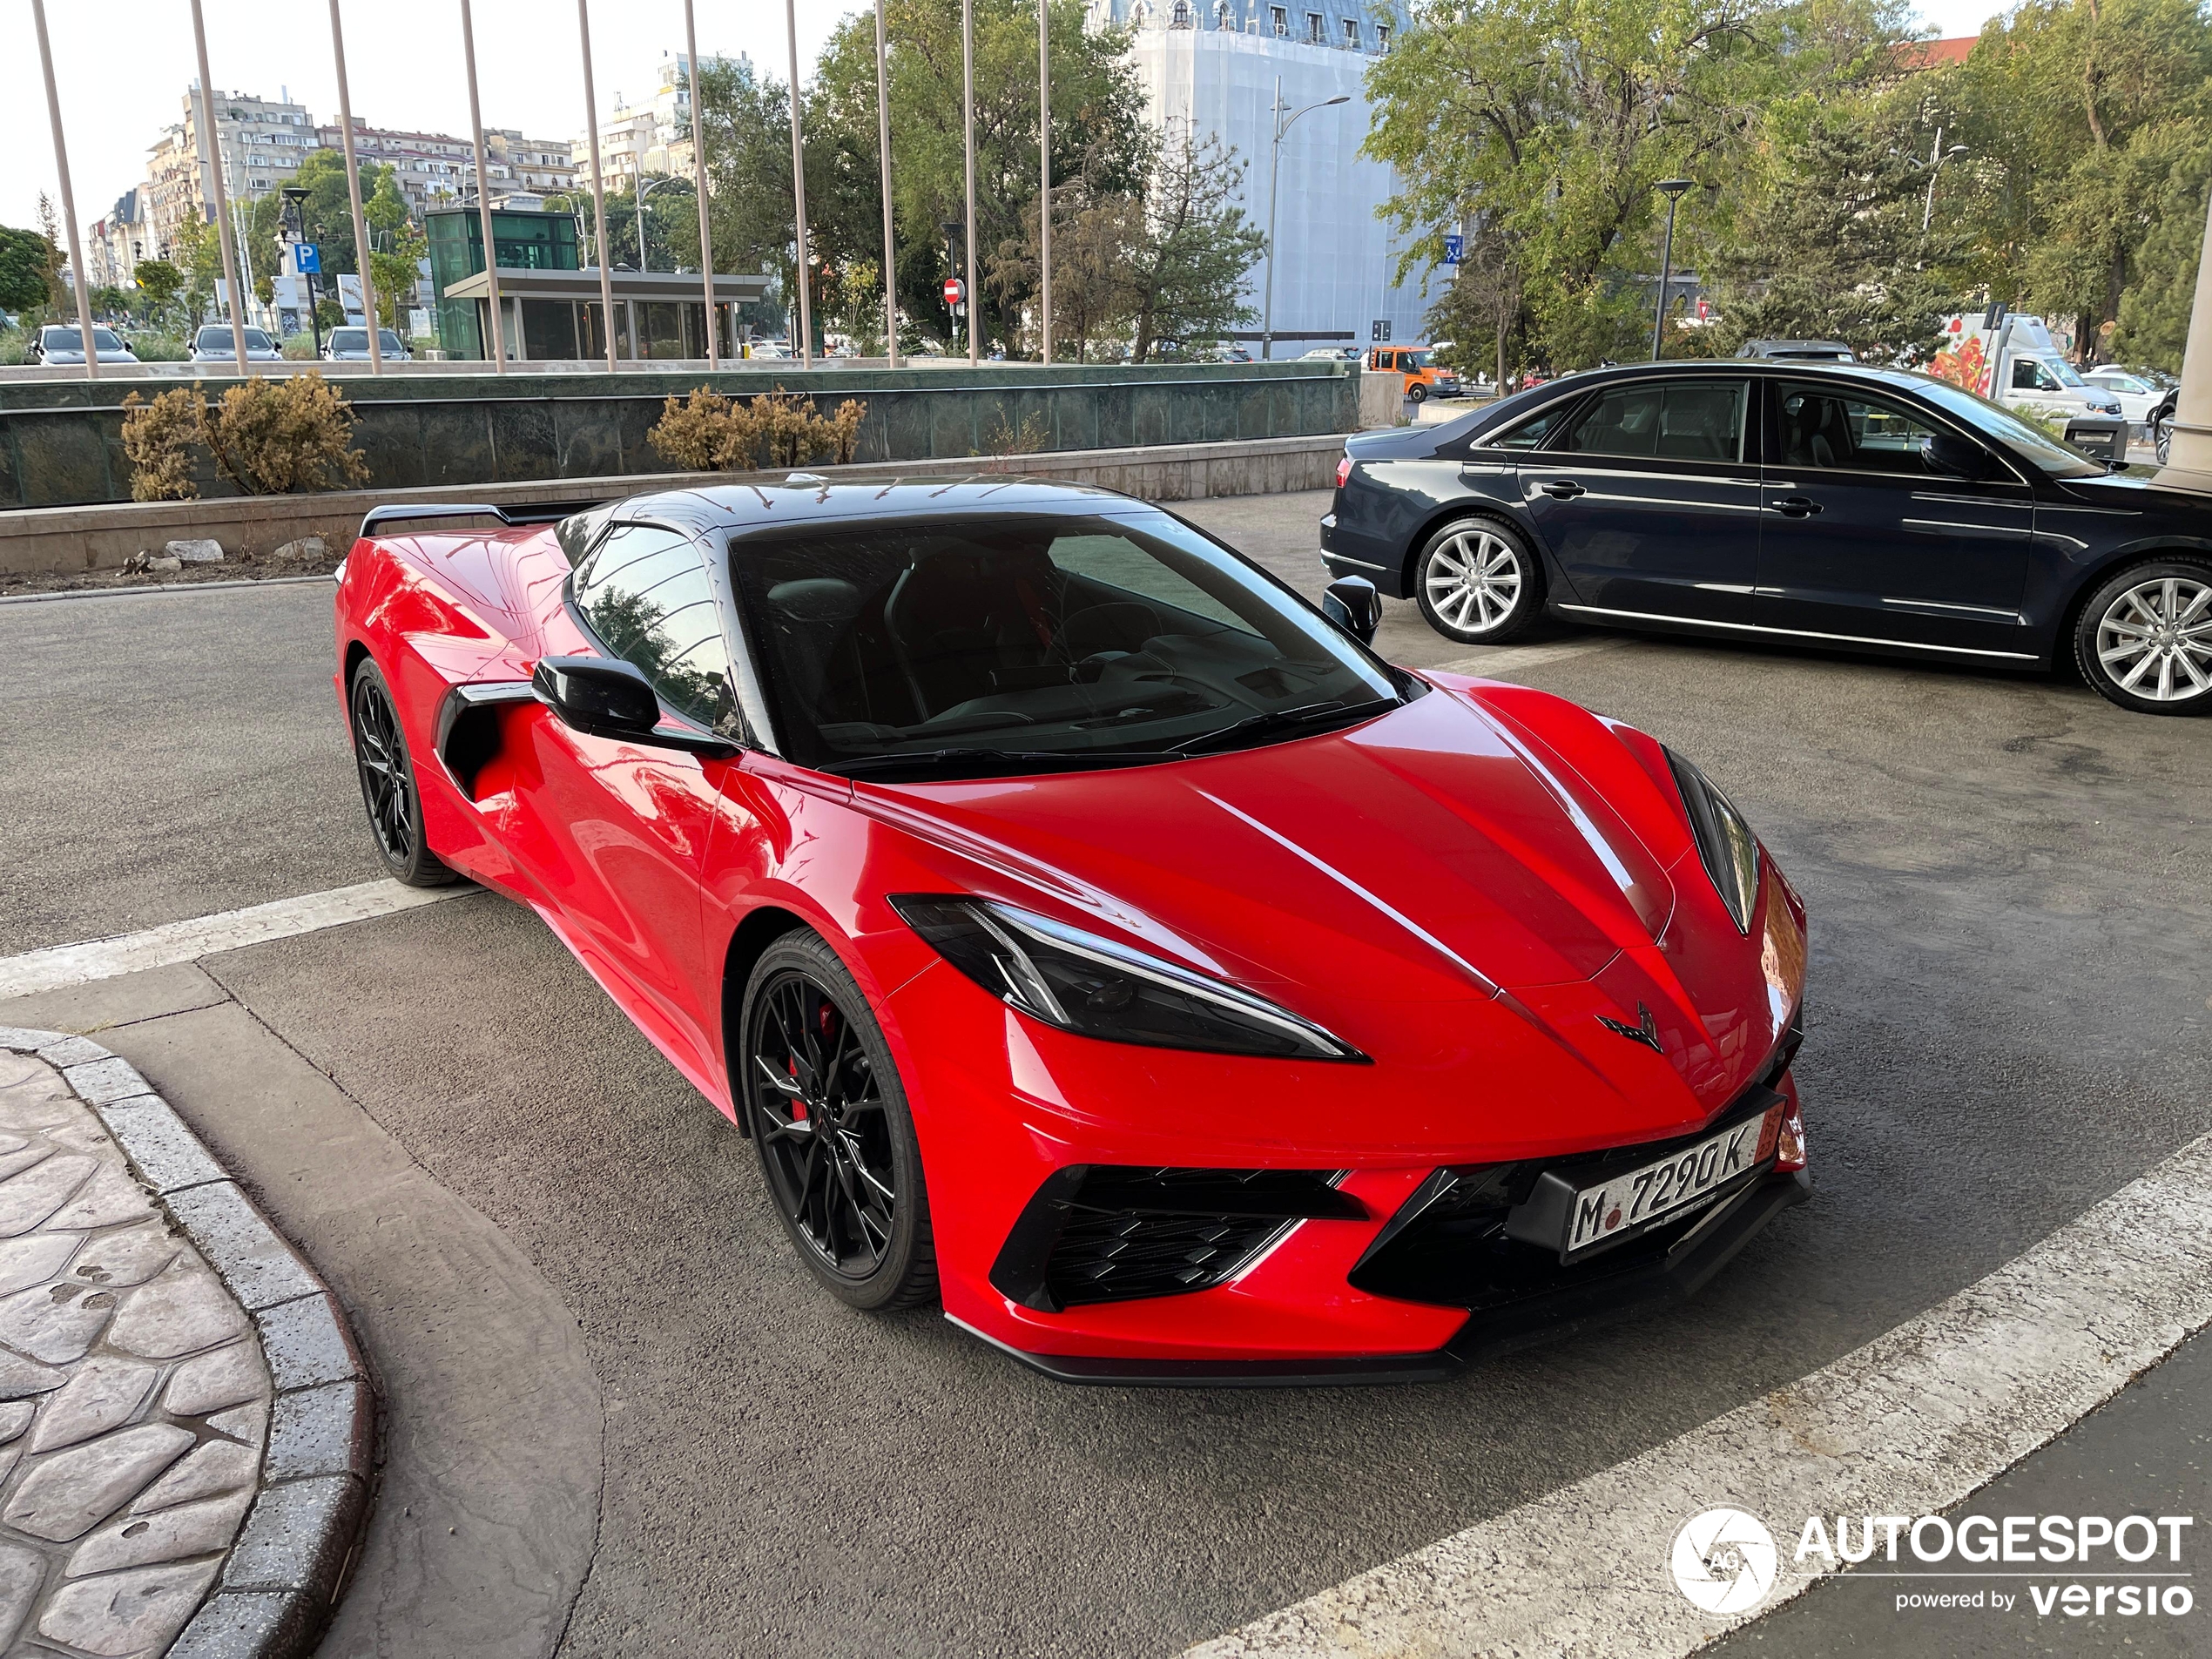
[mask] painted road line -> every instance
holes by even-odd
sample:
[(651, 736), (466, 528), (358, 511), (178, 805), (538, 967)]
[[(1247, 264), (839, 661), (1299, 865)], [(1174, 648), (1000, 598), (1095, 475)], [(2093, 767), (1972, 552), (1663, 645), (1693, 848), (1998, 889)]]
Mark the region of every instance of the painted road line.
[(1434, 665), (1440, 671), (1502, 679), (1513, 679), (1520, 671), (1583, 655), (1618, 649), (1630, 643), (1627, 638), (1616, 637), (1594, 639), (1572, 639), (1548, 644), (1522, 647), (1506, 645), (1484, 648), (1474, 655)]
[[(2212, 1320), (2212, 1136), (2205, 1136), (1977, 1284), (1817, 1372), (1643, 1453), (1190, 1650), (1185, 1659), (1318, 1659), (1318, 1656), (1596, 1656), (1672, 1659), (1796, 1596), (1831, 1569), (1820, 1555), (1793, 1559), (1809, 1516), (1930, 1516), (1955, 1505), (2066, 1430)], [(1777, 1542), (1777, 1577), (1770, 1595), (1741, 1613), (1702, 1612), (1676, 1587), (1669, 1567), (1674, 1537), (1690, 1518), (1727, 1506), (1763, 1520)]]
[(57, 989), (403, 911), (480, 890), (467, 883), (430, 889), (410, 887), (390, 879), (287, 899), (102, 939), (44, 948), (0, 961), (0, 998)]

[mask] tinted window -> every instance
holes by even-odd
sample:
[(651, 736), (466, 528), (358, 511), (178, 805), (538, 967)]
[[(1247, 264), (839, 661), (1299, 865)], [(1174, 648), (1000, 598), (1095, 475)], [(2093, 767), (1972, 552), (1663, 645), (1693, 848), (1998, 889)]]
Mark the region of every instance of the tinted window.
[(669, 705), (725, 736), (736, 736), (741, 729), (731, 684), (730, 662), (711, 586), (697, 545), (673, 532), (652, 527), (619, 526), (611, 531), (575, 577), (575, 601), (599, 640), (613, 653), (644, 671)]
[(1782, 382), (1777, 387), (1778, 461), (1787, 466), (1944, 476), (1924, 465), (1923, 452), (1937, 429), (1899, 405), (1882, 400), (1801, 383)]
[(1551, 448), (1561, 452), (1712, 462), (1732, 462), (1740, 459), (1749, 382), (1741, 379), (1708, 381), (1649, 381), (1613, 388), (1597, 395)]
[(1103, 517), (1010, 514), (968, 518), (935, 516), (742, 536), (731, 543), (732, 571), (787, 753), (803, 765), (822, 765), (960, 747), (1054, 755), (1155, 753), (1269, 711), (1366, 705), (1397, 694), (1387, 675), (1317, 615), (1225, 550), (1162, 513)]
[(1482, 437), (1476, 441), (1486, 446), (1530, 451), (1540, 447), (1559, 429), (1575, 406), (1575, 401), (1568, 397), (1531, 419), (1509, 426), (1498, 435)]

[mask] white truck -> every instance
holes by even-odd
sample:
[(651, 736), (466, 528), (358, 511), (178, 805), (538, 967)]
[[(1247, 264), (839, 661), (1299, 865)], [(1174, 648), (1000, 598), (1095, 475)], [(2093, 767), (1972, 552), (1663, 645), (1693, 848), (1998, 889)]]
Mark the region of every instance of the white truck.
[(2116, 462), (2125, 461), (2129, 431), (2116, 397), (2107, 388), (2089, 385), (2054, 345), (2043, 318), (2013, 314), (1999, 303), (1978, 318), (1963, 313), (1946, 319), (1944, 344), (1927, 368), (1930, 373), (2013, 408), (2063, 422), (2067, 441), (2099, 458)]

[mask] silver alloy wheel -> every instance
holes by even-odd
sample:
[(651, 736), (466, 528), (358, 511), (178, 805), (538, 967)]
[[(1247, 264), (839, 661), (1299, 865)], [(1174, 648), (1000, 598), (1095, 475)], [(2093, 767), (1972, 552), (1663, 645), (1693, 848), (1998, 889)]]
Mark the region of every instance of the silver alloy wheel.
[(1470, 632), (1487, 632), (1504, 623), (1513, 613), (1521, 596), (1524, 577), (1518, 553), (1507, 541), (1489, 530), (1475, 527), (1454, 536), (1431, 551), (1424, 572), (1425, 588), (1431, 607), (1449, 626)]
[(2096, 627), (2096, 651), (2101, 666), (2121, 689), (2148, 701), (2177, 704), (2212, 691), (2212, 583), (2183, 577), (2166, 576), (2149, 579), (2123, 591), (2106, 609)]

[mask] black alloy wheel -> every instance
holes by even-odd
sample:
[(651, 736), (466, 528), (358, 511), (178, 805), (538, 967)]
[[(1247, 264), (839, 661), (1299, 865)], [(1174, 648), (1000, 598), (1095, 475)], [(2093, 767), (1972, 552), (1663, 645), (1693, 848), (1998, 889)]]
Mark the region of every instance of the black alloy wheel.
[(1452, 522), (1437, 531), (1417, 554), (1413, 574), (1413, 596), (1423, 617), (1433, 630), (1449, 638), (1467, 644), (1504, 644), (1525, 634), (1543, 612), (1543, 575), (1533, 550), (1518, 532), (1496, 518), (1474, 517)]
[(938, 1284), (919, 1148), (893, 1058), (858, 987), (828, 946), (811, 933), (794, 932), (772, 944), (754, 968), (745, 998), (738, 1055), (739, 1095), (772, 1199), (803, 1261), (832, 1292), (855, 1308), (884, 1312), (934, 1301)]
[(428, 849), (423, 833), (420, 799), (407, 740), (387, 683), (373, 660), (364, 657), (354, 671), (347, 702), (354, 750), (364, 804), (381, 862), (392, 876), (406, 885), (426, 887), (450, 884), (457, 875)]

